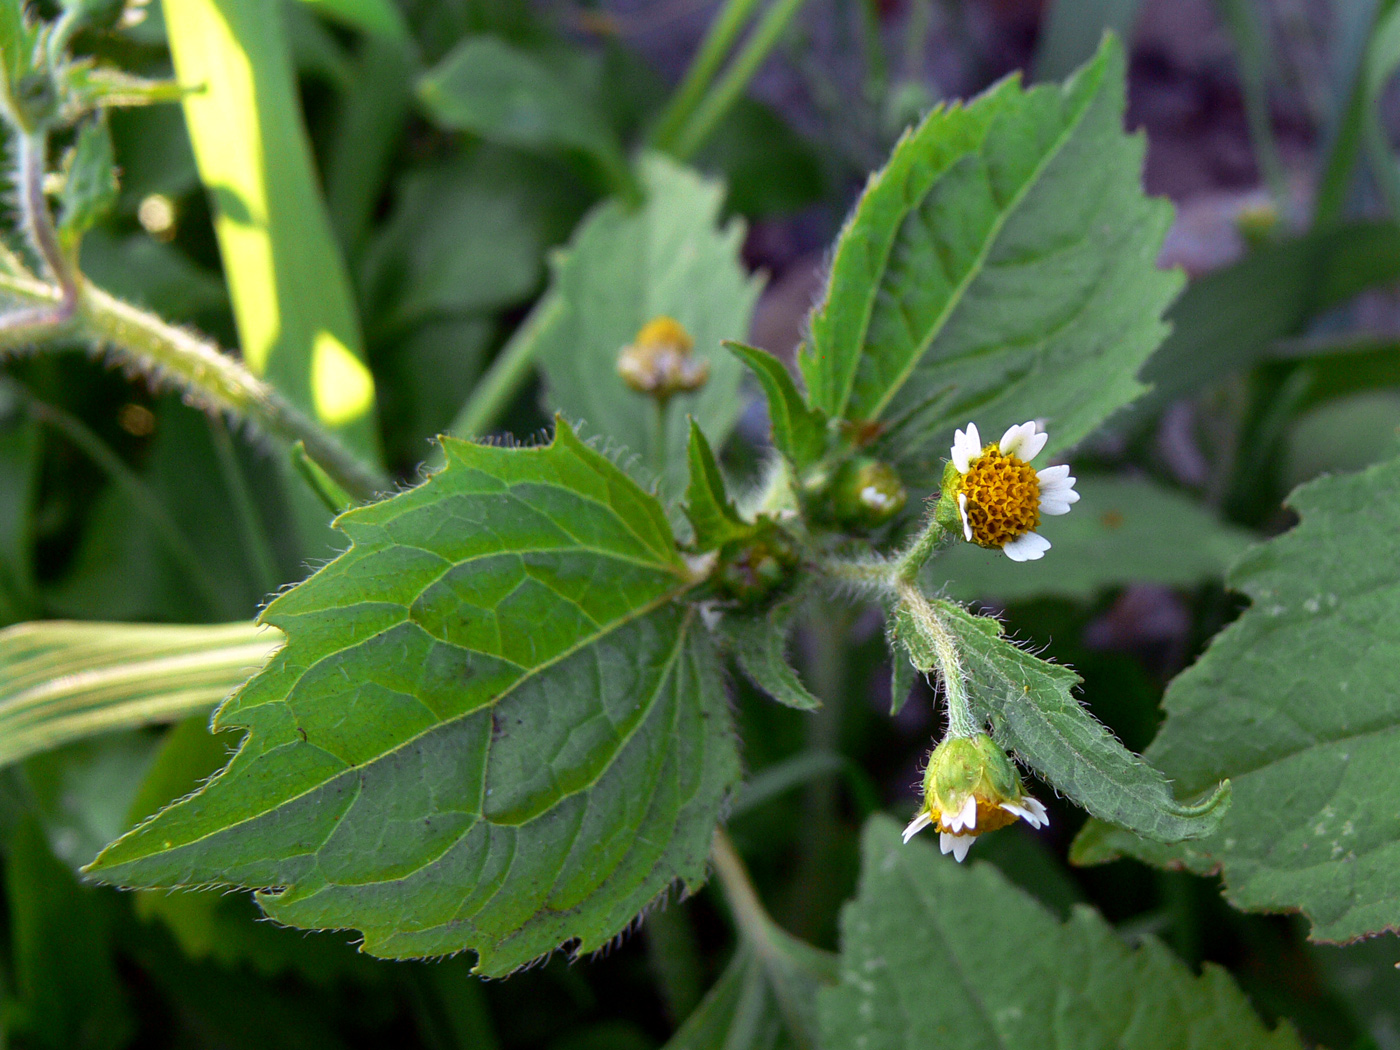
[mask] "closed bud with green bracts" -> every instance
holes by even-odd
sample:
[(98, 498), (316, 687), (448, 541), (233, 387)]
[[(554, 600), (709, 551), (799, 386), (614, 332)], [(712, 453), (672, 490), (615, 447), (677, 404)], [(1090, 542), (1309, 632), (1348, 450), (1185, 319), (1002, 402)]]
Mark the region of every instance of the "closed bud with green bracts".
[(56, 84), (47, 70), (40, 69), (26, 73), (14, 83), (9, 100), (13, 118), (20, 128), (29, 131), (40, 131), (50, 126), (58, 119), (60, 108), (60, 97)]
[(794, 572), (800, 561), (800, 552), (796, 543), (788, 533), (769, 519), (760, 519), (758, 532), (750, 538), (732, 543), (721, 549), (719, 564), (714, 577), (717, 586), (725, 596), (751, 606), (787, 590), (793, 579)]
[(1022, 818), (1034, 828), (1049, 824), (1045, 806), (1025, 793), (1013, 762), (985, 732), (966, 737), (949, 737), (939, 744), (930, 757), (923, 784), (923, 807), (903, 833), (906, 844), (921, 829), (932, 826), (940, 832), (940, 848), (944, 854), (951, 853), (962, 862), (975, 836), (1004, 827)]
[(617, 362), (617, 370), (624, 382), (633, 390), (650, 395), (663, 403), (676, 393), (695, 391), (705, 384), (709, 376), (709, 363), (693, 356), (693, 340), (685, 328), (672, 318), (661, 316), (650, 321), (640, 330), (632, 343), (621, 350)]
[(868, 457), (857, 457), (842, 464), (833, 477), (830, 489), (831, 516), (841, 525), (863, 529), (872, 529), (891, 521), (907, 503), (907, 491), (896, 472), (888, 463)]

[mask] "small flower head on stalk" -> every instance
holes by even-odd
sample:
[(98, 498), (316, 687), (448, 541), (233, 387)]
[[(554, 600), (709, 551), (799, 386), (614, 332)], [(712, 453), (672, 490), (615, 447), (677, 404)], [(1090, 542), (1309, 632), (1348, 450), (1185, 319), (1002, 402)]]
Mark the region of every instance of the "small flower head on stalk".
[(963, 861), (976, 835), (1010, 825), (1020, 818), (1036, 828), (1048, 825), (1048, 815), (1042, 803), (1025, 793), (1013, 763), (988, 735), (980, 732), (972, 736), (949, 736), (933, 751), (924, 777), (922, 809), (902, 834), (905, 844), (923, 828), (933, 826), (940, 832), (940, 847), (943, 854), (953, 853), (957, 861)]
[(633, 390), (650, 395), (663, 405), (675, 393), (695, 391), (704, 386), (709, 376), (709, 363), (693, 356), (694, 341), (682, 325), (671, 317), (659, 316), (643, 326), (632, 342), (620, 351), (617, 362), (617, 371), (625, 383)]
[(949, 501), (949, 517), (954, 509), (965, 540), (987, 548), (1000, 549), (1015, 562), (1038, 560), (1052, 545), (1035, 531), (1042, 515), (1065, 515), (1079, 498), (1067, 465), (1053, 466), (1036, 471), (1029, 464), (1049, 440), (1033, 421), (1009, 428), (999, 442), (983, 446), (975, 423), (956, 433), (942, 488), (942, 500)]

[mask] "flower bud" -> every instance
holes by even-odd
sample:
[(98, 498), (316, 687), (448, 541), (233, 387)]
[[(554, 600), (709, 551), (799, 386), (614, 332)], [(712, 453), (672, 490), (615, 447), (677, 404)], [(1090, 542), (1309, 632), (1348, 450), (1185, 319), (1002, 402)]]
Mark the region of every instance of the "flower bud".
[(791, 581), (792, 571), (800, 561), (799, 548), (790, 535), (770, 520), (761, 518), (756, 536), (727, 545), (720, 551), (720, 563), (715, 578), (718, 588), (728, 597), (747, 605), (754, 605), (782, 589)]
[(632, 343), (621, 350), (617, 362), (617, 371), (625, 383), (633, 390), (650, 395), (663, 403), (676, 393), (694, 391), (702, 387), (709, 378), (709, 363), (693, 356), (693, 340), (683, 326), (670, 317), (661, 316), (650, 321), (640, 330)]
[(868, 457), (857, 457), (842, 464), (833, 477), (830, 491), (831, 507), (834, 518), (843, 525), (864, 529), (873, 529), (891, 520), (907, 503), (907, 492), (895, 470), (888, 463)]
[(924, 827), (934, 826), (940, 833), (940, 845), (943, 853), (953, 852), (960, 862), (976, 836), (1024, 819), (1035, 828), (1049, 823), (1045, 808), (1039, 801), (1025, 794), (1017, 769), (1003, 750), (984, 732), (968, 737), (948, 737), (934, 749), (925, 773), (923, 807), (904, 832), (905, 843)]

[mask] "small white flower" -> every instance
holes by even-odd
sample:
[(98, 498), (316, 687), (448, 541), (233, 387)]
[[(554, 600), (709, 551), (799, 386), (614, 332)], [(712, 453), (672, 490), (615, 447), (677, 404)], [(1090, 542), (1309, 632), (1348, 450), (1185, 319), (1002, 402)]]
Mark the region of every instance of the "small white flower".
[(1015, 562), (1039, 560), (1052, 545), (1035, 531), (1041, 515), (1065, 515), (1079, 498), (1068, 466), (1058, 465), (1035, 471), (1028, 463), (1045, 448), (1049, 436), (1033, 420), (1007, 429), (998, 444), (982, 447), (975, 423), (956, 432), (950, 458), (957, 473), (954, 492), (965, 540), (1002, 551)]
[(946, 855), (951, 852), (959, 863), (964, 860), (972, 844), (975, 840), (975, 836), (951, 834), (947, 832), (940, 832), (940, 849), (942, 854)]
[(906, 844), (922, 830), (931, 826), (940, 833), (940, 850), (962, 862), (976, 836), (1010, 825), (1020, 818), (1037, 829), (1050, 823), (1044, 805), (1026, 793), (1014, 765), (1002, 749), (984, 732), (970, 737), (948, 737), (934, 750), (925, 773), (923, 803), (919, 812), (903, 831), (903, 840)]

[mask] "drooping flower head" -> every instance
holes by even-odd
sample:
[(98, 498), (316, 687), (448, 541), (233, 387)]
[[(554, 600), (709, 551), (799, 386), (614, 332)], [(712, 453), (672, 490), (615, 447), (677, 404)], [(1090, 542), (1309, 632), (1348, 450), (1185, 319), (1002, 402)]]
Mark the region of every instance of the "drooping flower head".
[(637, 392), (649, 394), (663, 402), (676, 393), (694, 391), (704, 386), (709, 376), (709, 363), (693, 355), (694, 340), (680, 323), (668, 316), (659, 316), (646, 323), (637, 334), (632, 343), (622, 348), (617, 359), (617, 371), (626, 384)]
[(1012, 561), (1038, 560), (1052, 545), (1035, 531), (1042, 515), (1066, 514), (1079, 498), (1067, 465), (1053, 466), (1037, 471), (1029, 465), (1049, 439), (1033, 421), (1009, 428), (998, 443), (982, 445), (976, 425), (970, 422), (965, 430), (956, 431), (949, 468), (945, 473), (944, 494), (955, 500), (965, 540), (988, 548), (1001, 549)]
[(945, 738), (931, 754), (924, 780), (923, 808), (902, 833), (905, 844), (923, 828), (933, 826), (939, 831), (941, 853), (953, 853), (957, 861), (963, 861), (976, 835), (1010, 825), (1020, 818), (1035, 828), (1048, 825), (1048, 813), (1038, 800), (1026, 794), (1014, 765), (1000, 747), (984, 732), (973, 736)]

